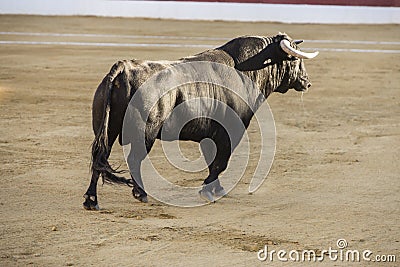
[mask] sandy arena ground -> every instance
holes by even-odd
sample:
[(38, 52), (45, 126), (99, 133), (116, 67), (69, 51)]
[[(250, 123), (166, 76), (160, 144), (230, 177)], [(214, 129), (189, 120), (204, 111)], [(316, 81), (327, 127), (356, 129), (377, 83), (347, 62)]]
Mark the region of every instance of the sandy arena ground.
[[(397, 263), (382, 263), (382, 266), (398, 266), (400, 259), (400, 53), (323, 52), (314, 60), (305, 63), (313, 85), (301, 102), (301, 94), (290, 90), (286, 95), (273, 94), (268, 100), (275, 118), (277, 130), (277, 147), (275, 160), (268, 178), (253, 196), (247, 193), (249, 179), (257, 162), (251, 162), (242, 181), (229, 195), (216, 203), (198, 208), (179, 208), (166, 205), (151, 199), (147, 205), (132, 199), (129, 186), (100, 186), (98, 191), (101, 210), (95, 213), (82, 209), (83, 195), (89, 183), (90, 146), (93, 136), (91, 128), (91, 103), (94, 90), (115, 61), (122, 59), (175, 59), (203, 51), (203, 48), (143, 47), (97, 47), (93, 46), (0, 44), (0, 172), (0, 227), (1, 231), (0, 266), (262, 266), (283, 265), (275, 256), (274, 262), (259, 262), (256, 252), (266, 245), (271, 250), (337, 249), (336, 241), (341, 238), (348, 240), (348, 249), (371, 250), (374, 255), (396, 255)], [(176, 21), (113, 18), (4, 16), (0, 17), (0, 32), (78, 33), (130, 35), (156, 35), (222, 37), (228, 40), (239, 35), (272, 35), (284, 30), (294, 38), (312, 39), (377, 41), (400, 42), (400, 27), (396, 25), (341, 25), (290, 25), (286, 24)], [(179, 43), (220, 45), (225, 41), (128, 39), (108, 37), (56, 36), (22, 36), (1, 34), (0, 40), (135, 43)], [(304, 47), (375, 49), (400, 50), (400, 45), (327, 43), (305, 43)], [(114, 165), (124, 164), (122, 149), (116, 145), (111, 160)], [(325, 260), (317, 266), (350, 266), (349, 262)], [(163, 173), (189, 178), (191, 177), (165, 165)], [(204, 173), (193, 175), (195, 185), (205, 178)], [(353, 266), (374, 266), (374, 262), (361, 262)], [(285, 265), (301, 266), (305, 263), (288, 261)], [(161, 149), (157, 145), (152, 154), (157, 156)]]

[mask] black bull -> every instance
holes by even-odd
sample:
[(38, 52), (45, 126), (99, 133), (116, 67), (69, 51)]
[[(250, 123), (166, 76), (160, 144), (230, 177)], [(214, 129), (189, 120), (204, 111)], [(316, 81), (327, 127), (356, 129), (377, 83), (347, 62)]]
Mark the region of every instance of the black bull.
[[(238, 71), (247, 77), (254, 83), (265, 99), (273, 92), (285, 93), (292, 88), (298, 91), (305, 91), (311, 86), (304, 66), (303, 59), (316, 57), (317, 52), (307, 53), (300, 51), (297, 46), (302, 41), (294, 41), (284, 33), (271, 37), (246, 36), (235, 38), (222, 46), (178, 61), (148, 61), (132, 60), (120, 61), (115, 64), (99, 85), (94, 95), (92, 114), (92, 120), (95, 137), (92, 147), (92, 163), (91, 167), (92, 175), (90, 184), (84, 196), (85, 200), (83, 204), (85, 209), (98, 209), (97, 192), (97, 184), (100, 174), (105, 182), (126, 184), (133, 187), (132, 192), (134, 197), (143, 202), (147, 202), (147, 195), (143, 186), (140, 174), (140, 162), (151, 149), (156, 138), (160, 139), (160, 132), (165, 119), (166, 112), (171, 110), (180, 103), (190, 99), (189, 95), (194, 92), (199, 96), (207, 96), (223, 102), (237, 112), (246, 129), (254, 115), (251, 109), (235, 109), (236, 103), (230, 92), (221, 91), (217, 94), (210, 93), (210, 87), (206, 85), (196, 85), (183, 87), (174, 94), (173, 101), (160, 101), (151, 112), (151, 118), (146, 121), (146, 135), (145, 139), (146, 153), (137, 157), (134, 169), (130, 168), (132, 179), (127, 179), (118, 175), (119, 171), (112, 168), (108, 162), (108, 158), (115, 140), (119, 137), (119, 142), (122, 146), (122, 132), (124, 117), (130, 101), (139, 87), (155, 74), (172, 66), (179, 63), (202, 62), (212, 62), (225, 65)], [(178, 139), (199, 142), (206, 137), (214, 140), (217, 150), (212, 162), (207, 161), (207, 148), (201, 146), (204, 155), (209, 166), (209, 176), (205, 179), (200, 195), (208, 201), (212, 201), (215, 196), (220, 196), (225, 194), (224, 188), (219, 184), (218, 175), (225, 170), (234, 147), (227, 140), (227, 134), (222, 126), (210, 119), (206, 123), (193, 120), (182, 129)], [(146, 98), (146, 93), (141, 96)]]

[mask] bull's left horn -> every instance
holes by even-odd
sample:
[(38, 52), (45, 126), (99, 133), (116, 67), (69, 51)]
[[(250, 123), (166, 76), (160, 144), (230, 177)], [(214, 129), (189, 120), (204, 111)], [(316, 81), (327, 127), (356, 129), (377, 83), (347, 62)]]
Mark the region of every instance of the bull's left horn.
[(282, 39), (280, 43), (281, 48), (288, 54), (302, 59), (311, 59), (317, 56), (319, 53), (318, 51), (310, 53), (304, 52), (297, 50), (292, 47), (291, 46), (289, 41), (285, 39)]

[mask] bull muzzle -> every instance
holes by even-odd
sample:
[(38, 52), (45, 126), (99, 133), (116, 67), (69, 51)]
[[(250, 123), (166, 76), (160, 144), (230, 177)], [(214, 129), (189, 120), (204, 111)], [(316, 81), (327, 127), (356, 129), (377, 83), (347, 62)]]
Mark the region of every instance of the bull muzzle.
[(302, 92), (306, 92), (312, 85), (308, 78), (301, 78), (295, 82), (294, 86), (293, 86), (296, 91)]

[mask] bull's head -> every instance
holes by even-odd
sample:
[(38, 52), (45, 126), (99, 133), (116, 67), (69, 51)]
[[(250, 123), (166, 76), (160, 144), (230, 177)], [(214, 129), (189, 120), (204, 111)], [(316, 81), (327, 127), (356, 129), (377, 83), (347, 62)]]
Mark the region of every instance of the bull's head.
[(290, 89), (294, 89), (297, 91), (306, 91), (311, 85), (304, 64), (303, 60), (313, 58), (317, 56), (319, 52), (308, 53), (301, 51), (297, 46), (303, 41), (294, 41), (286, 34), (279, 33), (276, 37), (246, 37), (241, 40), (239, 48), (234, 49), (230, 48), (228, 51), (232, 54), (236, 62), (235, 68), (241, 71), (258, 71), (257, 77), (258, 83), (265, 95), (274, 92), (286, 93)]
[(305, 68), (303, 60), (306, 59), (311, 59), (317, 56), (320, 52), (307, 53), (299, 50), (298, 45), (304, 41), (301, 40), (297, 41), (293, 41), (286, 35), (282, 35), (281, 39), (282, 38), (279, 42), (279, 47), (281, 48), (282, 52), (286, 54), (282, 59), (282, 63), (284, 70), (284, 75), (283, 79), (280, 85), (273, 91), (277, 92), (284, 93), (293, 88), (297, 91), (306, 91), (312, 86)]

